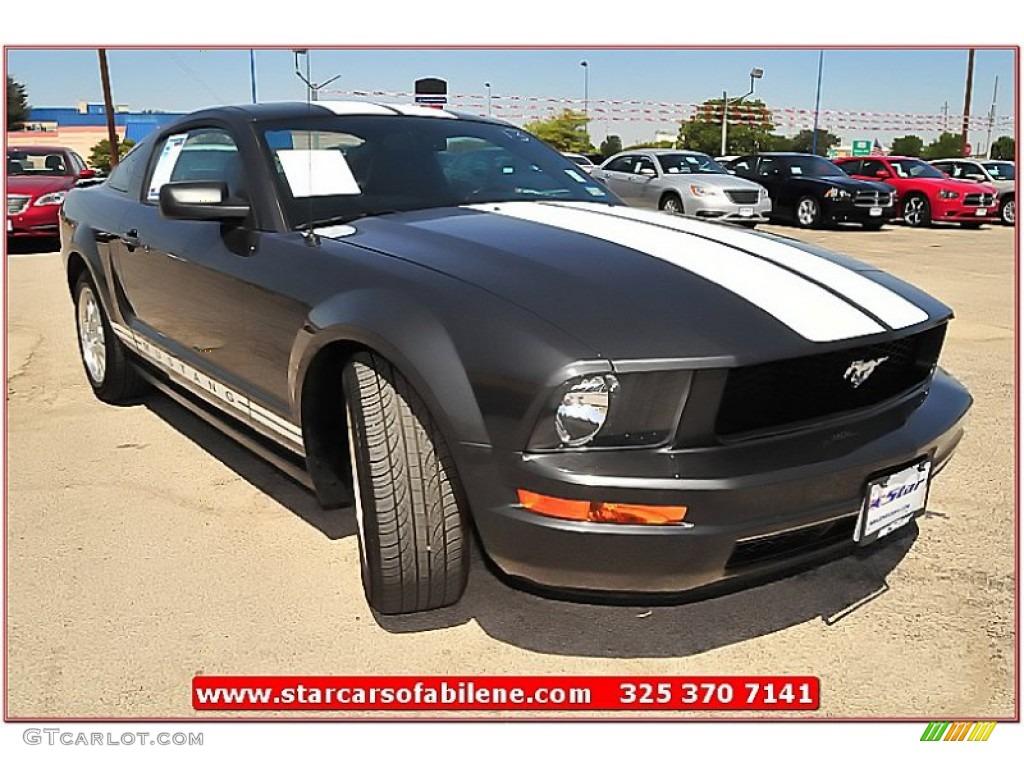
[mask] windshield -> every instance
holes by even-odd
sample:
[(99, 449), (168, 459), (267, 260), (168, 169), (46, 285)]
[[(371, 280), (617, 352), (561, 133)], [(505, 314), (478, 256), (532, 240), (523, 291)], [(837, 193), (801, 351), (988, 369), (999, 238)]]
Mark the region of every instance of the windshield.
[(7, 176), (65, 176), (74, 175), (67, 157), (63, 152), (43, 149), (9, 149), (7, 153)]
[(315, 224), (342, 222), (369, 215), (489, 202), (548, 199), (618, 203), (617, 199), (568, 159), (531, 135), (513, 126), (439, 117), (388, 116), (341, 116), (334, 118), (317, 117), (267, 122), (262, 135), (276, 174), (278, 187), (291, 225), (296, 229)]
[(766, 156), (762, 163), (765, 167), (769, 165), (767, 161), (772, 160), (771, 165), (778, 164), (787, 169), (790, 175), (795, 176), (830, 177), (843, 177), (849, 175), (832, 162), (823, 158), (809, 155), (805, 156), (783, 156), (776, 157)]
[(1006, 162), (986, 162), (981, 164), (995, 180), (1015, 180), (1015, 167), (1012, 163)]
[(676, 153), (656, 155), (664, 174), (728, 174), (727, 170), (708, 155), (700, 153)]
[(911, 159), (903, 159), (901, 160), (891, 160), (890, 163), (896, 176), (900, 178), (944, 178), (944, 174), (934, 167), (929, 164), (919, 160)]

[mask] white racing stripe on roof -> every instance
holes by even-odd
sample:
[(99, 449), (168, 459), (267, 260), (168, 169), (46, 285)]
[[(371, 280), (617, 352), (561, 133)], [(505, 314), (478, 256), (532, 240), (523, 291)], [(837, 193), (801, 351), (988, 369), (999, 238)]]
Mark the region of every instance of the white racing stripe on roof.
[(418, 105), (400, 104), (390, 104), (388, 106), (404, 115), (446, 118), (456, 118), (455, 115), (442, 109), (435, 108)]
[[(928, 313), (894, 291), (852, 270), (803, 250), (780, 242), (723, 226), (657, 212), (623, 207), (603, 207), (599, 209), (607, 215), (641, 221), (648, 221), (680, 231), (706, 237), (715, 241), (746, 250), (800, 273), (835, 291), (894, 328), (903, 328), (928, 320)], [(584, 209), (593, 209), (592, 203), (557, 203), (556, 205)]]
[(814, 283), (774, 264), (726, 245), (696, 238), (682, 240), (677, 232), (670, 229), (654, 227), (642, 221), (606, 215), (607, 206), (573, 206), (528, 202), (512, 202), (496, 204), (478, 204), (465, 207), (573, 231), (641, 252), (686, 270), (720, 286), (767, 312), (805, 338), (817, 342), (828, 342), (878, 333), (886, 330), (866, 314)]
[(369, 102), (347, 101), (317, 101), (312, 103), (318, 106), (323, 107), (339, 115), (391, 115), (395, 114), (394, 110), (388, 107)]

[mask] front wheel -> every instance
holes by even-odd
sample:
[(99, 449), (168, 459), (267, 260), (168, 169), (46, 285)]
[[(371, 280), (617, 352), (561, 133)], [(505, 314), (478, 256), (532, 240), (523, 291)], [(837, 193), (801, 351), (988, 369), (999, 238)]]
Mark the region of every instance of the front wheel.
[(927, 199), (923, 195), (915, 194), (906, 198), (903, 207), (902, 213), (904, 222), (907, 226), (914, 227), (926, 227), (930, 225), (931, 221), (930, 205)]
[(798, 202), (796, 209), (796, 221), (799, 226), (803, 228), (815, 228), (819, 226), (821, 222), (821, 209), (817, 200), (811, 197), (803, 197)]
[(660, 209), (665, 212), (677, 214), (684, 214), (684, 208), (681, 200), (677, 194), (669, 193), (662, 198), (659, 205)]
[(343, 386), (347, 404), (349, 450), (364, 590), (371, 607), (383, 614), (402, 614), (435, 609), (455, 603), (463, 594), (468, 576), (469, 531), (465, 520), (466, 506), (452, 458), (438, 426), (409, 382), (387, 361), (373, 353), (358, 353), (344, 370)]
[(1009, 198), (1002, 202), (1000, 209), (1000, 217), (1003, 225), (1014, 226), (1015, 222), (1015, 199)]

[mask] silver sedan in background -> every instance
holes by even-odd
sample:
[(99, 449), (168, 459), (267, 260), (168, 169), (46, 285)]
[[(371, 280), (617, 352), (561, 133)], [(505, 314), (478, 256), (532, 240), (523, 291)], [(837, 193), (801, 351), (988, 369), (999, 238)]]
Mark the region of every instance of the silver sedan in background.
[(628, 150), (612, 156), (590, 174), (607, 186), (628, 204), (656, 208), (665, 211), (753, 226), (766, 221), (772, 205), (766, 190), (757, 183), (732, 175), (708, 155), (698, 152), (668, 149)]

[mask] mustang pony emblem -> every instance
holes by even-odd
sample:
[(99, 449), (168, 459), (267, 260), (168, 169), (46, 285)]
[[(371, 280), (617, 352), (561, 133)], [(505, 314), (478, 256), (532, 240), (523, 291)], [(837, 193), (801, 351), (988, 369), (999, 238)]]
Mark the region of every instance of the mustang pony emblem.
[(889, 358), (887, 356), (871, 360), (856, 360), (851, 363), (843, 375), (844, 379), (849, 380), (853, 387), (857, 388), (867, 380), (871, 376), (875, 369)]

